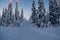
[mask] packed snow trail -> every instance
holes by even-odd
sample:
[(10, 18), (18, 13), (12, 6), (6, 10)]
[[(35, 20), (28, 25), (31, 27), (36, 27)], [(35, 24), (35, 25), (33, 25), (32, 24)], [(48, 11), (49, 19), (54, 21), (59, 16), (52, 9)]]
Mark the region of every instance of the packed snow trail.
[[(21, 27), (0, 27), (0, 40), (60, 40), (60, 28), (57, 30), (56, 28), (56, 33), (54, 32), (55, 28), (54, 30), (50, 29), (46, 28), (48, 29), (42, 29), (34, 28), (32, 24), (29, 24), (28, 22), (24, 22), (19, 26)], [(50, 31), (51, 30), (53, 31)]]

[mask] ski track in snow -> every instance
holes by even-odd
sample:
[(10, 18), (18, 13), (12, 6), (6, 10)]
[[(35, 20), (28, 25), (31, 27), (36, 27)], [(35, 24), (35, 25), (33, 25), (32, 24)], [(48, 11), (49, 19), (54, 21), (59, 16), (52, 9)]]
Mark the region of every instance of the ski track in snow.
[(60, 40), (60, 27), (58, 28), (51, 28), (41, 29), (33, 27), (34, 26), (28, 23), (29, 22), (26, 22), (22, 23), (20, 27), (0, 27), (0, 40)]

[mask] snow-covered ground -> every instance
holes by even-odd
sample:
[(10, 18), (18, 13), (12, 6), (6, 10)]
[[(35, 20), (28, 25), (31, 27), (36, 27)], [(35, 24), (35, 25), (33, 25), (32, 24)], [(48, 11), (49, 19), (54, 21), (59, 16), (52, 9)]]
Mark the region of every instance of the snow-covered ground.
[(22, 22), (24, 23), (21, 23), (20, 27), (0, 27), (0, 40), (60, 40), (60, 27), (52, 28), (53, 27), (47, 28), (38, 28), (34, 26), (30, 23), (26, 22)]

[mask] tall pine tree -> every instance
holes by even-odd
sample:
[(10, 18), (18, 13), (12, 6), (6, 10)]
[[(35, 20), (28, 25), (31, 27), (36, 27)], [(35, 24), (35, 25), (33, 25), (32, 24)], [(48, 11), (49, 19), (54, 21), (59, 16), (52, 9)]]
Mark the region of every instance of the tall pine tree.
[(23, 8), (21, 11), (21, 16), (20, 20), (23, 21)]
[(59, 25), (60, 23), (60, 0), (58, 0), (59, 2), (58, 1), (59, 6), (58, 4), (59, 8), (58, 7), (59, 11), (58, 9), (59, 13), (58, 12), (59, 19)]
[(21, 19), (23, 19), (23, 8), (21, 11)]
[(6, 23), (7, 17), (7, 9), (6, 8), (4, 9), (3, 7), (2, 19), (2, 25), (6, 24), (7, 22)]
[(35, 23), (36, 21), (36, 10), (35, 5), (35, 1), (33, 0), (32, 3), (32, 17), (31, 15), (32, 19), (32, 23)]
[(57, 0), (49, 0), (49, 20), (53, 26), (54, 25), (55, 25), (59, 23), (58, 18), (59, 18), (58, 15), (58, 7)]
[(12, 24), (12, 19), (13, 21), (12, 14), (12, 0), (9, 0), (8, 9), (8, 16), (7, 14), (8, 18), (7, 21), (7, 25), (10, 24), (8, 25)]
[(19, 19), (19, 15), (18, 4), (18, 0), (16, 0), (16, 4), (15, 11), (15, 17), (17, 21)]
[(38, 3), (39, 7), (38, 8), (38, 16), (37, 14), (38, 18), (38, 27), (42, 26), (41, 25), (42, 20), (45, 15), (45, 10), (43, 0), (39, 0)]

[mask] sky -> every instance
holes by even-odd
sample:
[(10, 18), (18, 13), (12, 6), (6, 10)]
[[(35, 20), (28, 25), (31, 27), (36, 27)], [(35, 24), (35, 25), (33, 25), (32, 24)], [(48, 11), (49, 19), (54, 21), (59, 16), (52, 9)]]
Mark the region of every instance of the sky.
[[(18, 5), (19, 11), (21, 14), (21, 10), (23, 7), (24, 13), (24, 17), (28, 20), (30, 18), (32, 11), (31, 12), (32, 4), (32, 0), (18, 0)], [(0, 0), (0, 15), (2, 12), (3, 8), (7, 8), (8, 6), (8, 1), (10, 0)], [(49, 6), (48, 1), (49, 0), (44, 0), (44, 5), (47, 12), (48, 12), (48, 6), (49, 8), (48, 4)], [(15, 6), (16, 2), (15, 1), (17, 0), (13, 0), (12, 5), (13, 9), (13, 13), (15, 10)], [(35, 0), (36, 6), (36, 10), (38, 7), (38, 0)]]

